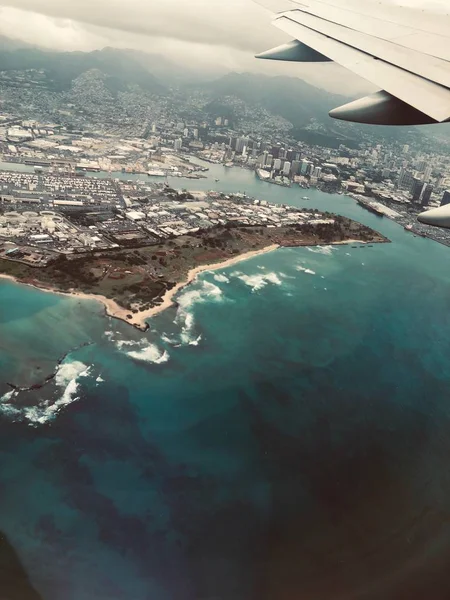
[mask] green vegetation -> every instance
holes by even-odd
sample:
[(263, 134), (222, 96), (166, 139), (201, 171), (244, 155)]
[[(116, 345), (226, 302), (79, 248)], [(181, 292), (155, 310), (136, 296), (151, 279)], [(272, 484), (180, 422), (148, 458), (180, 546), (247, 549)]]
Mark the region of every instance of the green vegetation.
[(387, 241), (384, 237), (370, 229), (346, 218), (323, 213), (322, 218), (334, 218), (334, 223), (310, 224), (271, 228), (247, 226), (218, 226), (212, 229), (166, 241), (160, 245), (129, 249), (88, 253), (82, 256), (59, 256), (44, 268), (33, 267), (10, 260), (0, 259), (0, 272), (11, 275), (23, 282), (63, 291), (81, 291), (86, 293), (102, 295), (113, 299), (132, 313), (138, 310), (150, 308), (162, 302), (163, 295), (177, 283), (185, 280), (188, 272), (197, 266), (219, 262), (249, 251), (261, 249), (270, 245), (295, 246), (326, 244), (352, 239), (364, 241), (381, 242)]

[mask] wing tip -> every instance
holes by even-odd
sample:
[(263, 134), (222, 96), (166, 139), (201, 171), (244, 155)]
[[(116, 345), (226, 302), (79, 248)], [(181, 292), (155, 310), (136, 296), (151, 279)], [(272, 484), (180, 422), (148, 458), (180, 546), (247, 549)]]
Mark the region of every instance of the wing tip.
[(450, 205), (445, 205), (438, 208), (433, 209), (420, 213), (417, 218), (420, 223), (436, 227), (450, 228)]
[(303, 43), (298, 40), (292, 40), (292, 41), (274, 48), (258, 54), (254, 57), (258, 59), (299, 62), (330, 62), (329, 58)]
[(343, 105), (334, 109), (329, 112), (329, 116), (334, 119), (365, 124), (397, 126), (405, 126), (436, 123), (437, 121), (394, 96), (383, 90), (365, 97)]

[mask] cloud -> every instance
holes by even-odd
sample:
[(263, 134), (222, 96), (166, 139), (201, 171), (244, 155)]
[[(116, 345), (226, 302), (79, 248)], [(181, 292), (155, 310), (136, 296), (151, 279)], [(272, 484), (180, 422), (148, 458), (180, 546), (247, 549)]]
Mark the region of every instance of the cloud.
[(148, 1), (144, 0), (79, 0), (75, 2), (71, 0), (12, 0), (1, 2), (5, 6), (46, 16), (124, 32), (155, 37), (167, 38), (216, 46), (223, 46), (245, 50), (256, 51), (265, 47), (266, 43), (283, 39), (283, 35), (270, 26), (270, 20), (266, 11), (249, 0), (191, 0), (187, 2), (179, 0)]
[[(370, 84), (333, 64), (302, 65), (256, 60), (253, 54), (287, 41), (287, 37), (271, 25), (271, 15), (251, 0), (16, 0), (0, 0), (0, 33), (25, 42), (57, 50), (76, 50), (89, 51), (107, 46), (135, 49), (163, 55), (172, 60), (187, 66), (211, 73), (229, 71), (251, 71), (274, 75), (297, 76), (315, 85), (337, 93), (356, 94), (366, 93), (374, 88)], [(436, 8), (445, 7), (445, 0), (436, 0), (426, 5)], [(409, 4), (423, 7), (421, 0), (410, 0)]]
[[(196, 25), (194, 29), (198, 34), (177, 39), (169, 18), (155, 35), (136, 32), (99, 25), (69, 18), (68, 6), (56, 6), (57, 17), (30, 10), (0, 5), (0, 34), (31, 44), (58, 51), (89, 51), (109, 46), (123, 49), (128, 48), (161, 55), (181, 65), (212, 76), (231, 71), (244, 72), (257, 72), (274, 76), (283, 75), (301, 78), (317, 86), (342, 94), (342, 77), (346, 82), (346, 91), (350, 88), (355, 95), (371, 89), (366, 82), (335, 65), (327, 64), (314, 66), (266, 61), (258, 61), (253, 57), (256, 52), (287, 41), (284, 35), (270, 25), (270, 16), (262, 7), (248, 3), (262, 20), (257, 26), (255, 20), (243, 30), (241, 24), (241, 35), (247, 37), (253, 35), (258, 26), (262, 28), (250, 44), (249, 39), (240, 42), (230, 35), (226, 44), (210, 43), (211, 32), (205, 36), (201, 30), (206, 28), (205, 15), (197, 15), (202, 26)], [(51, 2), (33, 1), (33, 8), (50, 12)], [(195, 12), (197, 0), (191, 2), (191, 9)], [(28, 3), (23, 0), (17, 0), (25, 7)], [(79, 13), (76, 6), (72, 14)], [(217, 13), (213, 19), (221, 19)], [(254, 48), (250, 49), (245, 47), (253, 44)], [(212, 0), (216, 5), (221, 4), (216, 0)], [(226, 42), (223, 33), (221, 41)], [(158, 13), (160, 22), (163, 17)]]

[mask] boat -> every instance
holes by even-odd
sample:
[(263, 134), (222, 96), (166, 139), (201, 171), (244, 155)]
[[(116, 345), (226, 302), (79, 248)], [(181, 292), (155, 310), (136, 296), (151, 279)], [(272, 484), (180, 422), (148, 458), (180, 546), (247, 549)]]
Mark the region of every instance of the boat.
[(305, 196), (301, 199), (305, 200), (309, 200), (310, 198), (306, 196)]
[(216, 183), (220, 181), (220, 179), (215, 179), (215, 181)]

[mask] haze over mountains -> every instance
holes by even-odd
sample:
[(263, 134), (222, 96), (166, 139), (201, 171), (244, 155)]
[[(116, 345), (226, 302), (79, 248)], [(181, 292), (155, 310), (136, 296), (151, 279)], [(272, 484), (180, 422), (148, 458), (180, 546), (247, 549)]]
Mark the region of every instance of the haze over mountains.
[[(367, 127), (333, 121), (328, 116), (329, 110), (346, 102), (349, 98), (336, 95), (315, 87), (298, 78), (277, 76), (273, 77), (249, 73), (225, 73), (213, 80), (194, 69), (186, 70), (162, 56), (129, 50), (110, 48), (88, 52), (55, 52), (24, 45), (0, 36), (0, 71), (23, 71), (29, 69), (44, 70), (48, 76), (48, 84), (51, 92), (65, 92), (71, 89), (73, 81), (89, 71), (96, 70), (104, 75), (103, 82), (111, 95), (139, 87), (146, 93), (166, 95), (172, 87), (190, 93), (197, 90), (210, 96), (210, 108), (220, 113), (223, 98), (234, 97), (250, 105), (258, 105), (292, 123), (294, 136), (310, 143), (329, 144), (348, 143), (352, 145), (362, 139)], [(394, 128), (371, 128), (371, 135), (402, 138), (410, 136), (409, 130)]]
[(186, 87), (190, 89), (198, 88), (210, 93), (213, 99), (228, 96), (235, 96), (251, 104), (259, 103), (268, 110), (282, 116), (296, 125), (303, 125), (313, 118), (324, 119), (330, 109), (345, 100), (308, 84), (300, 79), (285, 77), (271, 77), (254, 74), (229, 73), (211, 81), (193, 70), (187, 71), (161, 56), (132, 51), (126, 51), (109, 48), (88, 53), (78, 52), (57, 53), (30, 47), (24, 48), (16, 48), (9, 46), (6, 38), (1, 38), (0, 43), (0, 70), (6, 71), (10, 70), (43, 69), (48, 73), (56, 91), (66, 91), (71, 87), (72, 81), (87, 71), (95, 69), (114, 79), (118, 88), (130, 85), (139, 85), (143, 90), (158, 94), (167, 92), (170, 87)]

